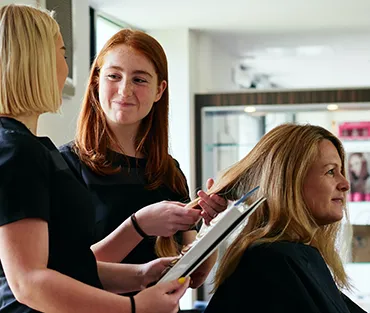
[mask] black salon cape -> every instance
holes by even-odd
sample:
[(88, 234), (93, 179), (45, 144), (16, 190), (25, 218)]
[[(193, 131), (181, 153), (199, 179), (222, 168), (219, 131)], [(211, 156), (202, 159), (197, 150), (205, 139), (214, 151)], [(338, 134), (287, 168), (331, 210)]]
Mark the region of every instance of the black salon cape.
[(275, 242), (277, 243), (255, 245), (247, 249), (233, 274), (225, 280), (212, 297), (204, 313), (254, 312), (280, 313), (364, 313), (362, 309), (339, 291), (325, 262), (318, 250), (313, 247), (298, 243), (284, 242)]

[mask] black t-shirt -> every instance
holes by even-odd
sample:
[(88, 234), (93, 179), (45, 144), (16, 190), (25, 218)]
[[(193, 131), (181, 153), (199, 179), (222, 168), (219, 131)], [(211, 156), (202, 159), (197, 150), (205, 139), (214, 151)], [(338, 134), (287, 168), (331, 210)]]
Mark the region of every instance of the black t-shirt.
[(288, 313), (363, 313), (364, 311), (339, 291), (325, 262), (318, 250), (313, 247), (299, 243), (283, 242), (276, 242), (270, 244), (266, 243), (252, 246), (246, 250), (235, 270), (216, 291), (206, 309), (204, 313), (244, 312)]
[[(72, 151), (73, 141), (59, 148), (62, 155), (78, 179), (86, 185), (90, 191), (93, 198), (96, 211), (95, 242), (102, 240), (120, 225), (123, 221), (142, 208), (148, 205), (165, 200), (188, 202), (190, 197), (184, 197), (176, 193), (171, 191), (168, 187), (164, 186), (154, 190), (149, 190), (146, 188), (147, 182), (145, 174), (146, 159), (141, 159), (130, 157), (108, 150), (107, 160), (113, 162), (113, 166), (121, 166), (121, 170), (117, 173), (109, 175), (100, 175), (95, 173), (79, 160), (78, 156)], [(138, 264), (145, 263), (157, 258), (154, 248), (155, 242), (155, 237), (150, 237), (142, 240), (121, 262), (133, 264)], [(181, 242), (181, 231), (176, 236), (177, 240)]]
[[(11, 118), (0, 117), (0, 226), (8, 224), (26, 218), (39, 218), (48, 222), (49, 242), (49, 248), (48, 267), (89, 285), (102, 288), (98, 275), (96, 260), (90, 248), (93, 240), (94, 224), (95, 218), (91, 198), (85, 187), (76, 179), (53, 143), (46, 137), (36, 137), (27, 129), (25, 125)], [(35, 311), (16, 301), (10, 289), (0, 262), (0, 312), (22, 313)]]

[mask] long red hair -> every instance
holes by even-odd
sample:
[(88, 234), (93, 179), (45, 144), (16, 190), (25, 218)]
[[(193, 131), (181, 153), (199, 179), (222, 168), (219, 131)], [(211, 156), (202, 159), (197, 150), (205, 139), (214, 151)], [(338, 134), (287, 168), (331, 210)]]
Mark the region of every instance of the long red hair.
[(123, 29), (110, 38), (96, 57), (92, 66), (86, 92), (82, 104), (82, 108), (78, 120), (75, 142), (75, 149), (82, 161), (95, 172), (101, 174), (110, 174), (117, 171), (107, 159), (107, 150), (116, 140), (114, 135), (107, 125), (106, 118), (99, 102), (99, 73), (104, 61), (105, 55), (115, 47), (124, 44), (131, 47), (151, 61), (155, 68), (158, 78), (158, 84), (164, 80), (167, 82), (167, 87), (164, 91), (161, 98), (142, 121), (136, 137), (136, 151), (142, 153), (147, 159), (146, 175), (149, 182), (149, 189), (156, 189), (162, 184), (166, 184), (171, 190), (187, 197), (187, 191), (185, 179), (168, 152), (168, 125), (169, 103), (167, 58), (162, 47), (154, 38), (143, 32), (135, 30)]
[(150, 60), (154, 66), (158, 79), (158, 85), (163, 81), (167, 81), (167, 87), (164, 91), (161, 98), (142, 121), (135, 139), (136, 151), (144, 155), (148, 159), (145, 171), (148, 182), (147, 189), (155, 189), (164, 184), (171, 190), (187, 198), (188, 192), (185, 178), (168, 152), (168, 124), (169, 104), (168, 81), (168, 68), (166, 55), (162, 47), (154, 38), (143, 32), (129, 29), (122, 29), (110, 38), (98, 54), (94, 61), (91, 69), (87, 87), (78, 121), (74, 149), (80, 159), (84, 163), (96, 173), (103, 175), (111, 174), (117, 172), (120, 168), (114, 168), (107, 158), (107, 150), (116, 140), (115, 136), (108, 126), (105, 115), (99, 102), (99, 78), (100, 70), (103, 65), (106, 54), (118, 45), (127, 45)]

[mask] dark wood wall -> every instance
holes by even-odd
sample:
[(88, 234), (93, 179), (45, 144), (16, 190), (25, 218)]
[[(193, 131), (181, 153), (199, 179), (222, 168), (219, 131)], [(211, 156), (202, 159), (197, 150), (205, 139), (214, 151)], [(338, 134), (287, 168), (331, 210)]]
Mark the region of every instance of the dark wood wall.
[(254, 105), (259, 105), (298, 104), (327, 103), (370, 102), (370, 88), (363, 88), (359, 89), (344, 89), (312, 90), (291, 90), (283, 91), (285, 90), (262, 92), (230, 93), (210, 94), (201, 94), (195, 95), (195, 99), (196, 105), (203, 106)]

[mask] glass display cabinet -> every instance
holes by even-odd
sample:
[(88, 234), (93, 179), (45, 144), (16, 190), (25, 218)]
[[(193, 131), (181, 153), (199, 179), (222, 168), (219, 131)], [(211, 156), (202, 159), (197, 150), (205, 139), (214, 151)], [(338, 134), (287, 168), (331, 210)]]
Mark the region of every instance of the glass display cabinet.
[[(348, 295), (366, 310), (370, 310), (370, 241), (370, 89), (344, 89), (340, 90), (290, 91), (259, 92), (239, 94), (201, 95), (196, 95), (196, 137), (201, 139), (196, 142), (197, 177), (197, 188), (203, 188), (207, 178), (216, 176), (221, 171), (243, 158), (266, 132), (278, 125), (286, 122), (303, 123), (308, 123), (322, 126), (336, 135), (342, 140), (347, 156), (347, 167), (351, 188), (348, 197), (349, 220), (353, 227), (353, 232), (351, 248), (347, 254), (343, 256), (346, 265), (346, 269), (356, 290)], [(212, 288), (212, 282), (213, 272), (198, 295), (202, 299), (207, 301), (212, 296), (208, 293)], [(228, 246), (227, 240), (220, 249), (220, 256)]]

